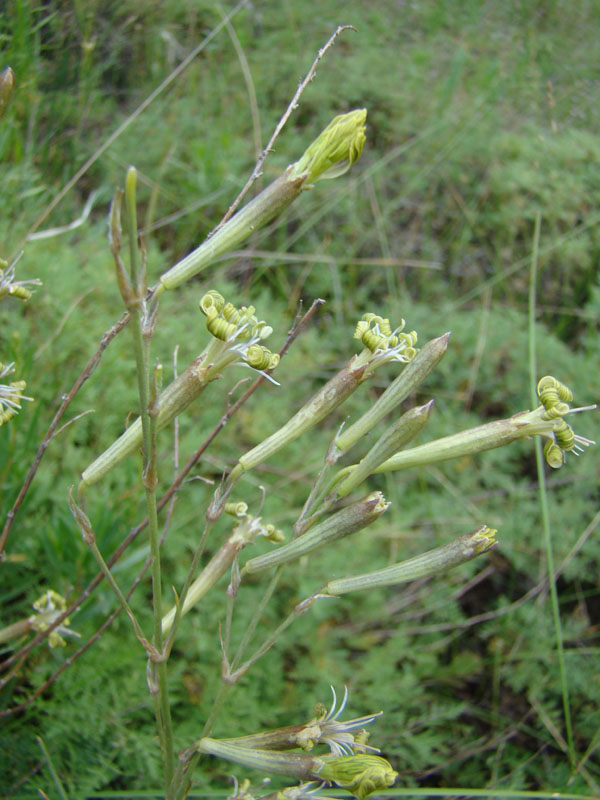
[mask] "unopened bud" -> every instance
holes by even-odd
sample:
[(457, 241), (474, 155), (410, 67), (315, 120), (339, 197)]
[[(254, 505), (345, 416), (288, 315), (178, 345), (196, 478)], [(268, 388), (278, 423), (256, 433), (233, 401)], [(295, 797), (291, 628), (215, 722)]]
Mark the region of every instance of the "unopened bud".
[(15, 86), (15, 75), (13, 69), (7, 66), (0, 74), (0, 120), (4, 116), (14, 92)]
[(347, 172), (350, 168), (361, 156), (366, 139), (365, 133), (366, 109), (359, 109), (342, 115), (336, 116), (308, 148), (299, 161), (292, 165), (292, 176), (297, 177), (305, 177), (309, 183), (319, 179), (335, 178)]
[(282, 174), (191, 253), (161, 276), (158, 292), (175, 288), (185, 281), (199, 273), (222, 255), (232, 250), (256, 231), (262, 228), (285, 210), (301, 193), (306, 183), (321, 178), (333, 178), (346, 172), (361, 155), (365, 140), (364, 129), (366, 110), (359, 110), (335, 118), (305, 153), (299, 161), (289, 167)]
[(344, 756), (323, 759), (324, 765), (318, 773), (319, 778), (334, 783), (343, 788), (348, 790), (361, 800), (376, 791), (380, 791), (392, 786), (398, 774), (385, 759), (379, 756), (367, 754)]

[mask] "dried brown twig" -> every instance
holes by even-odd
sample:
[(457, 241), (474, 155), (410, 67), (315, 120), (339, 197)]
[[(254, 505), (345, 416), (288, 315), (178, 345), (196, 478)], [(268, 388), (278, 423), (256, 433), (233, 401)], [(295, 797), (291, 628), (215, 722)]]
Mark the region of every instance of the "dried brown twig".
[(14, 520), (34, 478), (40, 463), (50, 442), (57, 432), (57, 427), (65, 412), (79, 390), (91, 375), (98, 364), (106, 347), (127, 324), (129, 320), (129, 314), (124, 314), (103, 336), (97, 350), (89, 360), (84, 369), (67, 394), (63, 396), (62, 402), (55, 414), (42, 441), (39, 446), (34, 459), (28, 471), (23, 484), (10, 510), (7, 514), (0, 539), (0, 564), (4, 559), (6, 542)]

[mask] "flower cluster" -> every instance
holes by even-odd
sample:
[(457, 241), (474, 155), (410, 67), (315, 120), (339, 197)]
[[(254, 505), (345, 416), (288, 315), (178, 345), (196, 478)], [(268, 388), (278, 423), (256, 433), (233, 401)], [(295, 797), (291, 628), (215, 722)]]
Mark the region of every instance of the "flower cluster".
[(389, 320), (371, 312), (364, 315), (357, 324), (355, 329), (354, 338), (359, 339), (373, 354), (377, 350), (387, 351), (391, 349), (395, 350), (398, 360), (407, 362), (413, 359), (417, 352), (414, 346), (417, 341), (417, 334), (414, 330), (408, 333), (402, 333), (406, 322), (403, 318), (400, 325), (393, 331)]
[[(348, 689), (344, 686), (344, 696), (338, 709), (335, 688), (331, 686), (333, 697), (332, 705), (328, 711), (324, 706), (319, 706), (315, 709), (316, 714), (313, 720), (306, 724), (304, 731), (297, 736), (298, 744), (304, 749), (309, 749), (316, 744), (324, 744), (330, 747), (331, 755), (340, 756), (347, 756), (368, 751), (379, 753), (379, 749), (367, 745), (368, 734), (363, 727), (372, 723), (377, 717), (383, 715), (382, 711), (344, 721), (340, 721), (339, 717), (344, 713), (348, 698)], [(358, 729), (358, 733), (352, 732)]]
[[(38, 279), (19, 281), (15, 280), (15, 267), (21, 254), (10, 264), (0, 258), (0, 300), (10, 296), (26, 301), (31, 298), (32, 292), (27, 286), (42, 284)], [(0, 427), (18, 414), (23, 400), (30, 400), (34, 399), (23, 394), (26, 384), (23, 379), (5, 384), (0, 382)], [(5, 365), (0, 362), (0, 380), (14, 372), (14, 362)], [(7, 69), (1, 74), (6, 75)]]
[(547, 462), (552, 468), (559, 468), (564, 465), (566, 458), (566, 452), (571, 452), (575, 455), (579, 455), (584, 452), (584, 448), (596, 443), (591, 440), (576, 434), (564, 418), (567, 414), (589, 409), (591, 407), (572, 409), (568, 405), (573, 399), (573, 394), (571, 390), (555, 378), (551, 376), (545, 376), (538, 382), (537, 393), (543, 406), (542, 418), (552, 422), (552, 429), (542, 434), (548, 438), (544, 446), (544, 455)]
[(20, 281), (15, 280), (15, 267), (22, 253), (9, 265), (7, 262), (0, 259), (0, 300), (8, 296), (14, 297), (26, 301), (30, 299), (32, 295), (32, 291), (27, 286), (40, 286), (42, 282), (38, 279), (32, 279)]
[[(347, 688), (338, 710), (336, 694), (332, 686), (333, 702), (329, 710), (319, 703), (314, 718), (302, 725), (294, 725), (240, 738), (218, 740), (204, 737), (195, 743), (196, 752), (218, 756), (258, 770), (299, 778), (302, 782), (298, 787), (290, 787), (282, 792), (282, 796), (291, 800), (307, 797), (315, 797), (314, 792), (328, 783), (347, 789), (361, 800), (372, 793), (392, 786), (398, 776), (386, 759), (372, 753), (379, 753), (377, 749), (366, 744), (368, 735), (363, 728), (383, 713), (378, 712), (342, 722), (339, 718), (345, 709), (348, 697)], [(329, 746), (330, 755), (310, 755), (306, 752), (318, 745)], [(303, 753), (285, 752), (299, 747)]]
[(405, 320), (402, 318), (400, 325), (393, 329), (389, 320), (369, 311), (357, 323), (354, 334), (354, 338), (359, 339), (365, 348), (361, 354), (357, 357), (355, 366), (359, 366), (366, 362), (368, 366), (368, 372), (390, 361), (409, 362), (416, 356), (417, 352), (415, 347), (418, 338), (416, 330), (404, 334)]
[[(30, 617), (29, 620), (33, 629), (38, 632), (44, 631), (66, 610), (67, 606), (65, 598), (54, 590), (50, 589), (45, 592), (33, 603), (33, 608), (38, 612), (37, 615)], [(51, 648), (65, 646), (66, 642), (61, 634), (71, 636), (80, 637), (80, 635), (69, 628), (69, 619), (68, 617), (50, 633), (48, 637), (48, 643)]]
[[(237, 308), (225, 300), (219, 292), (212, 290), (204, 294), (199, 303), (200, 310), (206, 317), (206, 324), (212, 338), (201, 354), (170, 384), (160, 393), (156, 420), (157, 430), (161, 430), (195, 401), (209, 384), (220, 377), (223, 371), (232, 364), (242, 364), (258, 371), (272, 382), (277, 383), (265, 370), (272, 370), (278, 365), (280, 358), (261, 343), (272, 333), (272, 328), (263, 321), (258, 320), (253, 306)], [(126, 457), (139, 449), (142, 439), (141, 418), (138, 418), (112, 445), (92, 462), (82, 473), (82, 486), (89, 486), (95, 483)]]
[[(16, 416), (21, 408), (22, 401), (26, 400), (30, 401), (34, 399), (23, 394), (26, 384), (24, 380), (9, 382), (8, 384), (0, 383), (0, 426), (6, 423)], [(0, 363), (0, 379), (6, 377), (14, 372), (14, 363), (12, 362), (6, 365)]]
[(273, 353), (260, 343), (271, 334), (273, 329), (263, 321), (256, 319), (254, 306), (237, 308), (230, 302), (226, 303), (224, 297), (215, 290), (211, 290), (202, 297), (198, 306), (207, 318), (206, 323), (207, 328), (214, 337), (228, 344), (230, 352), (239, 354), (246, 365), (259, 371), (274, 369), (278, 364), (280, 359), (279, 355)]

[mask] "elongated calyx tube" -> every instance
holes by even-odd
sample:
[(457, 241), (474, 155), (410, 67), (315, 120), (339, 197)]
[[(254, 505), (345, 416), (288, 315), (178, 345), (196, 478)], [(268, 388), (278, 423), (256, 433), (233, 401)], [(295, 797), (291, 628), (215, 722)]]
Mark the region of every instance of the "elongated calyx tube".
[(382, 463), (417, 435), (424, 427), (429, 419), (434, 400), (424, 405), (415, 407), (407, 411), (394, 423), (389, 427), (362, 460), (357, 465), (343, 470), (347, 475), (341, 483), (335, 487), (334, 494), (339, 498), (346, 496), (363, 482)]
[(302, 753), (281, 752), (240, 746), (230, 740), (217, 740), (206, 737), (197, 741), (194, 746), (197, 752), (223, 758), (266, 773), (284, 775), (304, 780), (318, 780), (333, 783), (350, 791), (362, 800), (373, 792), (382, 790), (394, 784), (397, 774), (386, 760), (379, 756), (365, 754), (342, 756), (327, 756), (317, 757)]
[[(196, 580), (191, 584), (182, 607), (181, 616), (185, 615), (215, 584), (231, 565), (234, 558), (247, 543), (241, 537), (232, 535), (219, 549), (204, 568)], [(162, 618), (162, 631), (165, 636), (170, 630), (176, 617), (176, 608), (174, 607)]]
[(335, 541), (359, 530), (369, 525), (385, 512), (390, 505), (385, 499), (381, 492), (373, 492), (363, 499), (344, 508), (328, 517), (306, 533), (292, 541), (266, 554), (250, 559), (242, 569), (241, 575), (254, 573), (296, 560), (310, 552), (323, 547)]
[[(160, 394), (158, 401), (157, 430), (161, 430), (188, 407), (203, 392), (207, 385), (219, 377), (227, 366), (238, 361), (258, 370), (273, 369), (279, 362), (279, 355), (272, 353), (262, 343), (273, 331), (264, 321), (256, 319), (254, 306), (237, 308), (225, 300), (220, 293), (212, 290), (201, 297), (199, 306), (206, 319), (206, 326), (212, 338), (202, 354)], [(142, 441), (142, 419), (138, 418), (121, 436), (82, 473), (82, 486), (88, 486), (94, 484), (125, 458), (140, 448)]]
[(204, 754), (216, 756), (270, 774), (284, 775), (297, 778), (301, 780), (309, 780), (314, 778), (319, 768), (323, 766), (323, 758), (314, 757), (305, 753), (293, 753), (240, 746), (230, 740), (220, 740), (204, 737), (197, 741), (194, 746), (197, 752)]
[(233, 487), (244, 472), (259, 465), (324, 419), (355, 391), (364, 378), (368, 362), (358, 363), (360, 356), (354, 358), (328, 382), (283, 426), (256, 446), (242, 455), (228, 477), (222, 490), (209, 509), (207, 517), (218, 516), (220, 508)]
[[(157, 430), (161, 430), (196, 399), (210, 382), (219, 377), (220, 372), (213, 363), (208, 361), (204, 353), (192, 362), (184, 372), (161, 393), (158, 402)], [(142, 442), (142, 430), (141, 419), (137, 418), (118, 439), (82, 472), (81, 481), (84, 486), (93, 485), (124, 459), (139, 449)]]
[(371, 430), (386, 416), (390, 413), (412, 393), (416, 390), (429, 374), (440, 362), (447, 350), (450, 333), (446, 333), (442, 336), (427, 342), (404, 368), (400, 374), (361, 418), (343, 431), (338, 437), (335, 444), (338, 451), (345, 451)]
[(481, 526), (473, 531), (447, 544), (429, 551), (418, 556), (383, 569), (360, 575), (329, 581), (322, 593), (336, 596), (351, 592), (398, 584), (434, 575), (466, 562), (496, 547), (496, 530)]
[(417, 352), (414, 346), (417, 340), (417, 332), (402, 333), (404, 319), (396, 330), (392, 330), (389, 320), (368, 312), (357, 324), (354, 337), (360, 339), (365, 348), (351, 359), (349, 363), (319, 390), (284, 426), (240, 457), (225, 482), (224, 486), (216, 495), (207, 512), (208, 519), (218, 518), (225, 500), (243, 473), (257, 466), (320, 422), (350, 396), (363, 381), (371, 377), (379, 367), (391, 361), (410, 362)]
[[(246, 513), (247, 507), (245, 503), (232, 504), (228, 511), (238, 518), (238, 522), (233, 532), (226, 542), (220, 547), (189, 588), (182, 606), (181, 615), (186, 614), (209, 591), (232, 564), (235, 557), (245, 546), (253, 542), (258, 536), (262, 536), (274, 542), (282, 541), (283, 534), (271, 524), (265, 524), (260, 517), (255, 517)], [(176, 614), (176, 608), (174, 607), (162, 618), (162, 630), (165, 635), (172, 627)]]
[(175, 288), (199, 273), (218, 258), (236, 247), (253, 233), (266, 225), (285, 210), (300, 194), (305, 185), (322, 178), (335, 177), (344, 173), (360, 158), (365, 141), (365, 130), (366, 110), (361, 109), (336, 117), (310, 146), (300, 160), (287, 168), (285, 172), (238, 212), (195, 250), (161, 276), (158, 291)]
[(596, 442), (576, 434), (563, 417), (567, 415), (595, 408), (594, 406), (573, 410), (559, 395), (556, 386), (561, 387), (562, 397), (572, 396), (570, 390), (554, 378), (547, 376), (538, 383), (538, 394), (543, 404), (533, 411), (518, 413), (509, 418), (488, 423), (402, 451), (391, 457), (373, 471), (378, 473), (437, 463), (454, 458), (475, 454), (509, 444), (519, 439), (536, 435), (543, 436), (548, 440), (544, 448), (545, 460), (553, 468), (559, 468), (564, 464), (566, 451), (578, 455), (588, 446)]

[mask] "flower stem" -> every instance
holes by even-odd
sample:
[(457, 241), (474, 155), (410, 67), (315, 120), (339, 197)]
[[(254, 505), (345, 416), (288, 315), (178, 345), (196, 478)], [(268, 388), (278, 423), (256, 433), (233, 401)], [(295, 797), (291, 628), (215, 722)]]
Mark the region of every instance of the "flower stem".
[[(156, 494), (157, 475), (156, 460), (156, 441), (159, 409), (156, 371), (151, 387), (149, 352), (153, 324), (144, 312), (145, 280), (145, 264), (138, 265), (138, 253), (136, 201), (136, 170), (130, 167), (127, 174), (125, 190), (131, 281), (131, 298), (128, 307), (132, 320), (133, 347), (137, 374), (142, 434), (143, 482), (145, 492), (148, 516), (148, 531), (152, 572), (152, 585), (154, 628), (154, 646), (160, 654), (163, 648), (162, 619), (162, 586)], [(168, 795), (174, 771), (174, 751), (167, 676), (167, 663), (161, 657), (154, 666), (158, 679), (158, 691), (156, 719), (163, 759), (165, 785)]]

